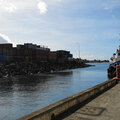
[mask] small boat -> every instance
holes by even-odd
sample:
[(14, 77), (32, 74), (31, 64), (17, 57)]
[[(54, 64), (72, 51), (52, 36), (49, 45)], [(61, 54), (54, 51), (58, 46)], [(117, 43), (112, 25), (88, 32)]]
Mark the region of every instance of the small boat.
[[(113, 54), (113, 58), (112, 56), (111, 59), (112, 63), (109, 65), (108, 72), (108, 76), (110, 79), (116, 77), (117, 77), (118, 72), (117, 74), (116, 72), (116, 68), (119, 64), (120, 66), (120, 47), (119, 45), (119, 49), (117, 49), (116, 53)], [(120, 74), (120, 73), (119, 72), (119, 74)]]

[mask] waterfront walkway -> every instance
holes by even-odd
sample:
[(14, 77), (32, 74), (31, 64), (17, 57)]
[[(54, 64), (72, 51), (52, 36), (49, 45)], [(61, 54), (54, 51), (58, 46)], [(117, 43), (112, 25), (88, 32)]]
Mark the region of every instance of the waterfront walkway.
[(118, 83), (118, 84), (109, 90), (99, 96), (88, 103), (84, 106), (73, 113), (62, 120), (120, 120), (120, 83)]

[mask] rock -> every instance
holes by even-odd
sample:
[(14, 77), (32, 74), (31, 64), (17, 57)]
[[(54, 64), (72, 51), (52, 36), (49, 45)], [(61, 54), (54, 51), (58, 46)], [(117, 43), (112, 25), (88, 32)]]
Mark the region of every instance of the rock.
[(37, 62), (31, 62), (27, 63), (23, 62), (18, 62), (6, 64), (4, 63), (0, 63), (0, 78), (3, 77), (8, 77), (18, 75), (28, 75), (26, 74), (30, 75), (34, 74), (47, 73), (53, 73), (55, 71), (63, 70), (68, 69), (72, 69), (76, 68), (87, 67), (91, 65), (88, 65), (83, 62), (70, 61), (72, 62), (67, 62), (63, 64), (54, 63), (46, 62), (45, 63), (43, 62), (35, 63)]

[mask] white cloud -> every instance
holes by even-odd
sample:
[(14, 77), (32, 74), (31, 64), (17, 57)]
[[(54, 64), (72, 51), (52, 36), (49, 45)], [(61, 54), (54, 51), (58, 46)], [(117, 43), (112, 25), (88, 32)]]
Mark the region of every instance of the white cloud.
[(58, 2), (62, 2), (62, 0), (57, 0)]
[(106, 0), (104, 3), (103, 1), (101, 5), (103, 5), (103, 8), (106, 10), (112, 10), (112, 9), (120, 7), (120, 0)]
[(0, 43), (11, 43), (11, 41), (9, 37), (7, 35), (0, 33)]
[(40, 14), (45, 14), (47, 11), (47, 5), (44, 1), (40, 0), (37, 6), (40, 11)]
[(109, 10), (111, 8), (105, 7), (104, 10)]
[(8, 12), (15, 12), (16, 8), (16, 6), (12, 3), (6, 0), (0, 0), (0, 9)]
[(62, 0), (0, 0), (0, 12), (7, 12), (12, 13), (16, 11), (20, 13), (21, 11), (21, 13), (26, 11), (29, 10), (36, 10), (36, 8), (39, 9), (40, 13), (40, 14), (44, 14), (49, 10), (46, 8), (53, 6), (55, 6), (58, 2), (58, 4), (64, 1)]

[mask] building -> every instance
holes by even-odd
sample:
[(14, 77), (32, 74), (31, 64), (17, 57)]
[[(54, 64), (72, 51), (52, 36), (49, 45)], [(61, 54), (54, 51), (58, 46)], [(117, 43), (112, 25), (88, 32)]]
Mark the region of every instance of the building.
[(70, 53), (70, 51), (60, 50), (58, 50), (57, 53), (57, 62), (60, 63), (66, 63), (64, 62), (68, 61), (68, 56)]
[(0, 61), (8, 61), (12, 60), (12, 44), (7, 43), (5, 44), (0, 44)]
[(23, 45), (17, 45), (17, 49), (19, 49), (19, 56), (23, 59), (24, 56), (24, 60), (27, 61), (48, 61), (50, 49), (44, 46), (42, 46), (30, 43), (26, 43)]
[(30, 43), (26, 43), (22, 45), (23, 44), (18, 44), (17, 47), (13, 47), (13, 45), (8, 43), (6, 44), (0, 44), (0, 61), (27, 61), (25, 62), (34, 61), (47, 62), (47, 61), (51, 62), (64, 63), (73, 57), (71, 53), (70, 55), (70, 51), (61, 50), (55, 51), (49, 51), (51, 50), (47, 47), (34, 44)]
[(74, 55), (70, 54), (70, 51), (60, 50), (56, 51), (50, 51), (49, 56), (49, 61), (51, 62), (64, 63), (70, 60), (72, 60), (73, 56)]
[(57, 52), (55, 51), (50, 51), (49, 56), (49, 62), (54, 62), (52, 63), (57, 62)]

